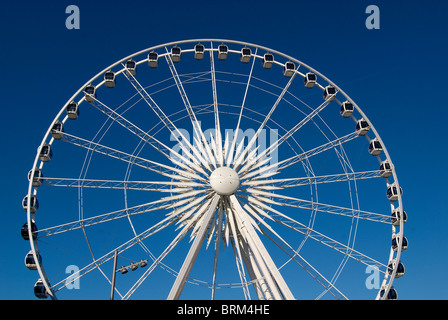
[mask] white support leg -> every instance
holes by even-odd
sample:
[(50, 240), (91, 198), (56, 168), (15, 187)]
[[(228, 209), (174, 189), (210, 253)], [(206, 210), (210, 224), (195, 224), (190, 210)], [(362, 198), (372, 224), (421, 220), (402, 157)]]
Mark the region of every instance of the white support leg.
[(179, 299), (188, 277), (197, 256), (199, 252), (211, 221), (216, 210), (219, 201), (221, 197), (219, 195), (215, 195), (207, 212), (206, 213), (201, 226), (182, 266), (180, 271), (170, 292), (167, 299), (170, 300), (175, 300)]

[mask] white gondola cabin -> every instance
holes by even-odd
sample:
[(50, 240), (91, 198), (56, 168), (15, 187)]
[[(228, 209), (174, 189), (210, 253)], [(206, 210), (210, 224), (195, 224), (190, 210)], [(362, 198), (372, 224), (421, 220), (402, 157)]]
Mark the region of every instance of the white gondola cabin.
[(314, 73), (308, 72), (307, 74), (306, 72), (304, 79), (304, 83), (306, 88), (313, 88), (316, 83), (317, 79), (317, 77)]
[(153, 51), (148, 54), (148, 64), (150, 68), (157, 68), (158, 66), (158, 54), (155, 52)]
[[(30, 250), (25, 257), (25, 266), (30, 270), (37, 270), (37, 266), (36, 262), (34, 258), (33, 252)], [(37, 257), (39, 265), (40, 264), (42, 264), (42, 259), (40, 254), (38, 253), (37, 252)]]
[(392, 171), (391, 165), (387, 159), (380, 164), (380, 168), (379, 168), (381, 176), (384, 178), (387, 178), (391, 176), (393, 172)]
[[(30, 240), (29, 238), (29, 234), (28, 223), (25, 223), (21, 228), (21, 235), (24, 240)], [(38, 235), (38, 229), (34, 221), (31, 221), (31, 230), (33, 238), (33, 240), (36, 240)]]
[(325, 86), (323, 96), (324, 100), (334, 101), (336, 94), (336, 89), (332, 86), (330, 85), (326, 87)]
[[(392, 238), (391, 245), (392, 249), (396, 252), (398, 251), (400, 239), (399, 236), (399, 234), (394, 234)], [(408, 247), (408, 242), (407, 238), (403, 236), (402, 246), (401, 250), (403, 251), (407, 249)]]
[(380, 142), (376, 137), (375, 139), (371, 140), (369, 144), (369, 148), (368, 149), (370, 154), (374, 156), (380, 155), (383, 149), (382, 146)]
[(354, 110), (354, 108), (353, 104), (348, 101), (346, 101), (342, 103), (340, 110), (340, 114), (345, 118), (347, 118), (351, 116)]
[[(43, 175), (42, 170), (38, 168), (35, 168), (34, 173), (32, 184), (33, 187), (38, 187), (42, 185), (44, 176)], [(33, 171), (32, 168), (28, 173), (28, 182), (29, 180), (30, 182)]]
[(181, 54), (181, 49), (177, 46), (175, 46), (171, 48), (171, 58), (173, 62), (180, 62)]
[(88, 102), (94, 102), (96, 98), (96, 90), (94, 86), (90, 84), (91, 85), (86, 86), (86, 88), (84, 90), (85, 96), (85, 100)]
[(115, 87), (116, 81), (115, 77), (115, 73), (109, 70), (104, 75), (105, 83), (106, 87), (111, 88)]
[(291, 77), (294, 74), (295, 70), (295, 64), (293, 62), (289, 61), (287, 62), (286, 62), (283, 68), (283, 75), (287, 77)]
[(226, 60), (228, 51), (228, 46), (224, 44), (222, 44), (218, 46), (218, 59), (221, 60)]
[(403, 220), (403, 224), (406, 223), (407, 219), (407, 215), (405, 211), (400, 210), (400, 208), (397, 208), (393, 210), (391, 214), (391, 221), (394, 226), (399, 226), (401, 222), (402, 218)]
[(66, 108), (66, 112), (69, 119), (74, 120), (78, 118), (79, 114), (79, 108), (77, 103), (73, 101), (69, 103)]
[(274, 60), (274, 56), (272, 54), (268, 53), (266, 53), (265, 55), (264, 53), (262, 64), (264, 69), (270, 69), (272, 67)]
[[(37, 197), (34, 195), (32, 195), (30, 199), (30, 211), (31, 213), (35, 213), (38, 209), (39, 207), (39, 203)], [(27, 195), (23, 198), (22, 202), (22, 206), (25, 211), (29, 210), (28, 209), (28, 195)]]
[(63, 138), (63, 131), (64, 133), (63, 125), (60, 121), (56, 120), (56, 121), (53, 125), (51, 130), (51, 134), (53, 138), (59, 140)]
[(204, 56), (204, 53), (205, 49), (204, 45), (200, 44), (196, 44), (194, 50), (194, 56), (196, 60), (202, 60)]
[(41, 147), (40, 148), (39, 155), (39, 159), (43, 162), (47, 162), (51, 160), (52, 156), (52, 151), (50, 145), (46, 144), (45, 144)]
[[(398, 189), (395, 183), (393, 184), (388, 186), (387, 191), (387, 196), (390, 201), (397, 201), (399, 196), (398, 191)], [(403, 191), (401, 187), (400, 188), (400, 193), (402, 196), (403, 192)]]
[(244, 63), (248, 63), (250, 61), (251, 55), (251, 49), (246, 47), (243, 47), (240, 54), (240, 61)]
[(125, 65), (127, 70), (126, 71), (128, 76), (135, 76), (136, 74), (136, 62), (133, 60), (131, 59), (127, 61)]
[(362, 119), (358, 121), (357, 120), (356, 128), (356, 132), (361, 136), (366, 135), (369, 130), (370, 130), (370, 126), (366, 120)]
[[(389, 290), (389, 291), (385, 300), (396, 300), (398, 299), (398, 295), (397, 292), (394, 287), (391, 287)], [(385, 286), (381, 288), (380, 293), (380, 298), (383, 298), (386, 290), (386, 286)]]
[(393, 271), (396, 267), (397, 271), (396, 269), (395, 279), (396, 278), (402, 277), (405, 273), (405, 268), (402, 262), (400, 260), (397, 265), (397, 261), (395, 259), (389, 263), (388, 267), (388, 271), (389, 275), (392, 275)]
[(35, 283), (34, 288), (34, 293), (36, 297), (40, 299), (44, 299), (48, 298), (49, 294), (47, 292), (42, 280), (40, 279)]

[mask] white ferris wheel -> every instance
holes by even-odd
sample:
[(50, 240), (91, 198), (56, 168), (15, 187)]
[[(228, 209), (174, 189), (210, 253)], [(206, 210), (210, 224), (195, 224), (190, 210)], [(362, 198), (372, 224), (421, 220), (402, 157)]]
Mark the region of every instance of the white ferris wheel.
[(37, 271), (34, 293), (39, 298), (60, 298), (105, 299), (109, 297), (143, 299), (356, 299), (368, 295), (377, 299), (396, 299), (398, 294), (392, 283), (405, 273), (400, 253), (409, 245), (402, 231), (407, 217), (403, 209), (402, 194), (391, 158), (376, 129), (358, 105), (339, 87), (319, 72), (293, 57), (259, 45), (232, 40), (197, 39), (163, 44), (137, 52), (105, 68), (79, 89), (58, 112), (43, 138), (28, 176), (29, 186), (22, 203), (28, 217), (20, 232), (31, 248), (24, 260), (28, 268)]

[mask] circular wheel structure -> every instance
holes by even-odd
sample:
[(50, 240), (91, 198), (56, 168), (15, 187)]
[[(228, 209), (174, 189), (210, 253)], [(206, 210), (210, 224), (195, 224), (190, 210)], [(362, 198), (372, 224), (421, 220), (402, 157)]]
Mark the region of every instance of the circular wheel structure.
[(259, 45), (230, 40), (196, 39), (163, 44), (140, 51), (105, 68), (79, 89), (58, 112), (43, 138), (28, 176), (29, 186), (22, 203), (28, 217), (20, 232), (31, 248), (25, 259), (26, 267), (38, 271), (34, 291), (38, 298), (106, 299), (110, 296), (123, 299), (331, 299), (397, 299), (397, 292), (391, 284), (405, 272), (400, 253), (408, 246), (402, 230), (407, 217), (402, 208), (402, 193), (392, 161), (376, 129), (358, 105), (339, 87), (319, 72), (293, 57)]

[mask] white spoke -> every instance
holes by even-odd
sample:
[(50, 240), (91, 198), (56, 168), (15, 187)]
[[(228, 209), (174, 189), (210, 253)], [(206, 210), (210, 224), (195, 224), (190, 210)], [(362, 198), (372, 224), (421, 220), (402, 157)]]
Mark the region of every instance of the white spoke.
[(274, 186), (277, 188), (284, 188), (293, 187), (304, 186), (312, 184), (320, 184), (338, 182), (354, 181), (364, 179), (381, 178), (381, 174), (379, 170), (375, 170), (371, 171), (368, 171), (338, 174), (331, 175), (317, 176), (294, 178), (277, 179), (257, 180), (247, 180), (240, 184), (243, 186), (251, 186), (256, 188), (260, 188), (265, 185)]
[(342, 144), (352, 140), (359, 136), (357, 132), (354, 132), (341, 137), (329, 142), (315, 148), (289, 158), (265, 167), (259, 168), (260, 164), (255, 165), (251, 169), (252, 171), (247, 172), (241, 175), (241, 179), (248, 179), (253, 177), (258, 176), (264, 173), (275, 170), (279, 171), (283, 170), (288, 167), (297, 163), (305, 160), (320, 153), (330, 150)]
[[(179, 144), (179, 145), (185, 154), (188, 155), (187, 159), (193, 159), (192, 155), (190, 154), (190, 150), (194, 150), (194, 146), (190, 144), (190, 143), (169, 118), (165, 114), (163, 111), (138, 81), (131, 73), (125, 72), (125, 76), (132, 85), (158, 117), (175, 138)], [(202, 168), (195, 166), (196, 170), (200, 171), (201, 173), (206, 174)], [(198, 156), (200, 161), (204, 161), (201, 155), (196, 152), (195, 155)]]
[[(360, 219), (388, 224), (391, 224), (391, 220), (390, 215), (386, 215), (367, 211), (326, 204), (291, 197), (255, 189), (250, 188), (246, 190), (255, 197), (254, 198), (264, 202), (276, 205), (322, 212), (338, 215), (347, 216), (351, 218), (355, 218)], [(277, 198), (277, 200), (272, 200), (271, 197)]]
[[(173, 179), (182, 180), (192, 180), (197, 179), (206, 182), (205, 179), (198, 175), (185, 170), (181, 170), (146, 159), (123, 152), (100, 144), (92, 141), (90, 141), (64, 132), (63, 140), (70, 143), (86, 149), (100, 153), (105, 155), (128, 163), (133, 164)], [(178, 175), (174, 175), (170, 173), (173, 172), (180, 174)]]
[[(255, 219), (267, 229), (287, 247), (293, 253), (290, 253), (279, 244), (267, 233), (260, 227), (263, 234), (266, 236), (281, 249), (294, 261), (308, 273), (320, 284), (334, 296), (338, 299), (347, 299), (339, 290), (310, 264), (290, 245), (268, 224), (262, 217), (266, 217), (273, 220), (268, 214), (261, 209), (257, 207), (253, 207), (246, 203), (243, 207), (246, 211), (252, 215)], [(296, 257), (300, 259), (302, 263), (297, 260)], [(262, 216), (261, 218), (259, 214)]]
[[(172, 203), (173, 200), (177, 200), (180, 198), (174, 198), (177, 196), (173, 196), (160, 199), (155, 201), (132, 207), (114, 211), (99, 215), (55, 226), (40, 230), (38, 238), (42, 238), (78, 229), (92, 226), (98, 224), (126, 217), (164, 209), (173, 208), (177, 206), (182, 205), (186, 202), (191, 202), (190, 200), (182, 201), (175, 204)], [(191, 191), (176, 197), (188, 197), (201, 193), (195, 190), (193, 195)], [(188, 207), (183, 207), (182, 210), (175, 210), (169, 215), (176, 216)]]
[[(253, 198), (248, 197), (249, 202), (267, 211), (271, 212), (270, 217), (275, 221), (295, 231), (313, 239), (341, 253), (366, 265), (371, 266), (383, 273), (386, 273), (387, 266), (368, 256), (323, 234), (307, 226), (288, 216)], [(381, 270), (382, 267), (385, 270)]]
[(256, 141), (256, 140), (268, 121), (288, 90), (292, 82), (296, 75), (295, 71), (294, 73), (286, 85), (269, 112), (264, 119), (258, 130), (249, 142), (247, 146), (243, 152), (239, 157), (233, 164), (233, 166), (237, 171), (240, 166), (248, 152), (251, 150)]
[(221, 134), (219, 114), (217, 96), (216, 80), (216, 76), (214, 58), (213, 43), (211, 43), (210, 57), (211, 71), (212, 86), (213, 100), (214, 109), (215, 123), (215, 129), (216, 151), (216, 156), (219, 166), (223, 166), (224, 164), (222, 145), (222, 139)]
[[(194, 132), (197, 137), (202, 140), (202, 142), (204, 145), (208, 159), (212, 165), (216, 168), (216, 164), (214, 156), (213, 156), (206, 139), (203, 133), (189, 100), (178, 74), (170, 55), (166, 55), (165, 57), (168, 65), (176, 84), (184, 104), (189, 115), (192, 123)], [(168, 48), (166, 48), (167, 53), (168, 53)]]
[(180, 193), (192, 190), (195, 187), (203, 187), (203, 184), (195, 182), (190, 182), (186, 181), (182, 182), (168, 181), (163, 182), (159, 181), (128, 181), (112, 180), (90, 179), (59, 178), (46, 177), (45, 178), (41, 185), (50, 186), (83, 188), (106, 189), (119, 189), (136, 190), (147, 191)]
[[(227, 165), (230, 166), (233, 162), (234, 150), (236, 146), (240, 124), (245, 104), (248, 91), (252, 77), (252, 75), (256, 59), (253, 59), (251, 69), (248, 78), (244, 95), (241, 107), (237, 124), (235, 131), (234, 137), (228, 153), (228, 157), (226, 161)], [(256, 48), (255, 53), (256, 56), (257, 52), (258, 48)]]
[(290, 130), (278, 140), (277, 140), (262, 152), (259, 153), (256, 158), (255, 158), (240, 170), (239, 172), (243, 174), (255, 163), (259, 162), (259, 160), (263, 158), (268, 154), (273, 152), (284, 142), (290, 137), (292, 136), (299, 130), (307, 123), (322, 111), (331, 101), (326, 99), (320, 106), (315, 109), (309, 114)]

